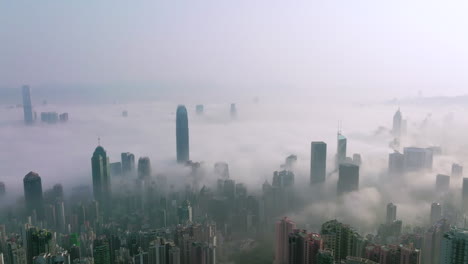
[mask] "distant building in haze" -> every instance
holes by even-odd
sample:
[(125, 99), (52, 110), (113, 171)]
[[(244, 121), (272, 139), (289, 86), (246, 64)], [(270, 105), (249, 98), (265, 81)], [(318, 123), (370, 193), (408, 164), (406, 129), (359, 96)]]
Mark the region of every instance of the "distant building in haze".
[(462, 189), (462, 201), (463, 209), (466, 213), (468, 210), (468, 178), (463, 178)]
[(67, 122), (69, 119), (69, 114), (67, 113), (63, 113), (59, 115), (59, 120), (62, 122)]
[(288, 218), (286, 216), (275, 224), (275, 255), (274, 264), (289, 264), (289, 234), (296, 228), (296, 224)]
[(404, 172), (405, 165), (404, 164), (404, 155), (396, 151), (393, 153), (389, 154), (389, 159), (388, 172), (390, 176), (401, 176)]
[(134, 154), (127, 152), (123, 153), (121, 153), (121, 157), (122, 171), (123, 174), (127, 174), (131, 172), (135, 169), (135, 158)]
[(186, 107), (183, 105), (179, 105), (177, 109), (176, 118), (176, 140), (177, 158), (178, 163), (184, 163), (189, 161), (189, 134), (188, 119)]
[(346, 161), (347, 145), (347, 139), (340, 133), (342, 132), (338, 132), (337, 137), (337, 145), (336, 164), (336, 168), (338, 169), (340, 164), (344, 163)]
[(458, 164), (454, 163), (455, 164), (452, 164), (451, 172), (451, 176), (454, 177), (462, 177), (463, 175), (463, 166), (462, 166)]
[(32, 107), (31, 96), (30, 91), (30, 87), (26, 85), (25, 84), (22, 88), (23, 107), (24, 115), (24, 122), (27, 124), (32, 124), (34, 121), (34, 117)]
[(147, 157), (140, 157), (138, 161), (138, 178), (141, 179), (147, 179), (151, 178), (151, 166), (150, 159)]
[(111, 177), (117, 176), (117, 177), (122, 175), (122, 166), (121, 162), (113, 162), (115, 163), (110, 163), (110, 173)]
[(91, 159), (92, 169), (93, 190), (94, 198), (97, 201), (104, 212), (109, 212), (111, 203), (111, 188), (110, 167), (109, 158), (106, 152), (102, 146), (98, 146), (95, 150)]
[(352, 163), (358, 166), (361, 166), (362, 162), (362, 159), (360, 154), (356, 153), (354, 155), (353, 153)]
[(340, 195), (344, 193), (349, 192), (355, 191), (359, 189), (359, 166), (352, 164), (348, 163), (344, 163), (339, 165), (339, 177), (337, 185), (337, 194)]
[(59, 116), (57, 112), (41, 112), (41, 121), (47, 123), (51, 124), (56, 123), (58, 122), (59, 118)]
[(227, 163), (223, 162), (216, 162), (214, 166), (214, 172), (217, 177), (217, 178), (222, 179), (228, 179), (229, 177), (229, 167)]
[(6, 189), (5, 184), (4, 182), (0, 182), (0, 197), (5, 195), (6, 193)]
[(433, 151), (428, 148), (406, 147), (404, 150), (404, 156), (405, 172), (412, 172), (425, 169), (428, 170), (432, 169), (433, 157)]
[(233, 117), (233, 119), (237, 117), (237, 110), (235, 102), (234, 104), (233, 102), (230, 106), (230, 115), (232, 119)]
[(442, 207), (440, 203), (432, 203), (431, 205), (430, 220), (430, 224), (432, 225), (439, 221), (442, 217)]
[(397, 206), (392, 203), (388, 203), (390, 204), (387, 204), (387, 208), (386, 221), (387, 224), (393, 223), (396, 219)]
[(200, 104), (198, 105), (196, 105), (196, 111), (197, 115), (202, 115), (204, 112), (204, 105)]
[(449, 191), (450, 183), (450, 176), (441, 174), (438, 174), (436, 177), (436, 185), (435, 187), (437, 192), (440, 193), (445, 193)]
[(396, 113), (394, 115), (393, 120), (392, 133), (394, 137), (398, 138), (401, 136), (402, 124), (402, 115), (400, 111), (400, 109), (398, 109)]
[(310, 175), (310, 183), (312, 184), (325, 182), (326, 176), (326, 166), (327, 150), (327, 146), (325, 142), (311, 142), (311, 152)]
[(450, 230), (450, 225), (448, 224), (446, 219), (442, 219), (432, 224), (430, 228), (424, 233), (424, 237), (423, 244), (421, 249), (422, 255), (422, 259), (421, 264), (435, 264), (446, 263), (441, 261), (441, 250), (442, 242), (444, 234)]
[(178, 214), (179, 224), (186, 224), (192, 222), (192, 208), (190, 202), (187, 200), (186, 199), (178, 209), (177, 214)]
[(32, 216), (36, 214), (38, 220), (42, 220), (44, 215), (43, 195), (41, 177), (35, 172), (30, 172), (23, 178), (24, 189), (25, 201), (28, 215)]

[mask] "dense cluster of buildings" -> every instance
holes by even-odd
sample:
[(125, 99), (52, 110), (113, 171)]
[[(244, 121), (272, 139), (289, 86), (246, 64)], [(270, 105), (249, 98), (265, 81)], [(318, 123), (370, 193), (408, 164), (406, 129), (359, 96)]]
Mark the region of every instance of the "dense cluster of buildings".
[[(20, 208), (10, 208), (1, 219), (5, 222), (0, 225), (0, 264), (84, 263), (103, 264), (206, 264), (225, 263), (233, 252), (232, 243), (247, 238), (274, 234), (274, 264), (356, 264), (360, 263), (413, 264), (468, 263), (468, 232), (458, 228), (463, 208), (454, 209), (437, 202), (431, 203), (431, 210), (425, 225), (404, 231), (402, 221), (397, 219), (397, 206), (392, 203), (387, 204), (385, 221), (378, 227), (375, 234), (362, 235), (348, 225), (337, 220), (326, 221), (315, 233), (299, 227), (290, 219), (285, 217), (275, 223), (280, 216), (300, 208), (296, 192), (294, 166), (298, 156), (289, 155), (279, 170), (273, 172), (271, 180), (264, 182), (259, 193), (249, 192), (246, 185), (231, 177), (228, 163), (217, 162), (211, 172), (216, 178), (212, 185), (203, 185), (201, 180), (206, 174), (204, 163), (190, 161), (188, 116), (186, 106), (178, 105), (176, 115), (176, 158), (178, 165), (186, 168), (185, 184), (182, 188), (169, 184), (166, 175), (155, 173), (149, 157), (136, 158), (133, 153), (123, 152), (119, 161), (112, 162), (103, 146), (97, 146), (91, 157), (92, 189), (85, 186), (74, 188), (66, 198), (61, 184), (43, 191), (41, 176), (35, 172), (30, 172), (23, 177), (24, 203)], [(337, 146), (333, 169), (327, 171), (327, 143), (320, 141), (311, 142), (310, 185), (319, 186), (328, 180), (329, 174), (337, 175), (336, 192), (338, 198), (359, 190), (361, 158), (357, 153), (347, 157), (347, 138), (339, 131), (337, 135)], [(389, 155), (388, 174), (396, 178), (404, 174), (431, 170), (434, 157), (440, 150), (436, 148), (405, 147), (402, 153), (398, 152), (399, 145), (394, 143), (395, 151)], [(438, 174), (435, 178), (435, 193), (442, 194), (450, 191), (450, 178), (463, 176), (463, 166), (454, 163), (450, 175)], [(398, 144), (405, 132), (406, 124), (399, 109), (393, 119), (392, 134)], [(23, 87), (24, 115), (26, 124), (34, 122), (29, 87)], [(55, 113), (42, 113), (41, 118), (45, 123), (63, 119)], [(463, 179), (462, 200), (468, 202), (468, 179)], [(232, 104), (230, 110), (232, 119), (237, 115), (236, 104)], [(196, 114), (203, 114), (203, 105), (197, 105)], [(5, 185), (0, 182), (0, 196), (5, 194)]]
[[(29, 86), (25, 85), (22, 88), (23, 108), (24, 116), (24, 120), (25, 124), (31, 125), (36, 121), (37, 117), (37, 113), (33, 109), (31, 97), (31, 90)], [(60, 122), (67, 122), (69, 119), (69, 113), (62, 113), (60, 114), (56, 112), (40, 112), (40, 118), (41, 122), (50, 124), (54, 124)]]

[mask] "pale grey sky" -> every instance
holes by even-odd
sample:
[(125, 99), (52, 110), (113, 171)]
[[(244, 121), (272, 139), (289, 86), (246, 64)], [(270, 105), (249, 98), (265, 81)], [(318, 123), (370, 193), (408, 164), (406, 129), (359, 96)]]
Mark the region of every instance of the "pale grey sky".
[(237, 89), (241, 92), (267, 91), (330, 96), (353, 93), (370, 98), (413, 96), (420, 90), (426, 95), (457, 95), (466, 93), (468, 82), (468, 15), (468, 3), (464, 1), (324, 1), (299, 0), (295, 1), (251, 0), (223, 1), (218, 0), (170, 1), (143, 0), (137, 1), (105, 0), (60, 1), (46, 0), (37, 1), (1, 0), (0, 5), (0, 87), (17, 87), (26, 82), (35, 87), (53, 85), (65, 88), (75, 84), (105, 86), (111, 84), (155, 84), (154, 89), (172, 85), (203, 92)]

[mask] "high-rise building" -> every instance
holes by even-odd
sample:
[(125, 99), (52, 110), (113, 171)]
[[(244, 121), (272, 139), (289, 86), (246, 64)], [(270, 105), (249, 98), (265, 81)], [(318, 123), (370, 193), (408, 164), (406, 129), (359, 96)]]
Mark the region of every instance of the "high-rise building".
[(217, 178), (222, 179), (228, 179), (229, 177), (229, 167), (227, 163), (223, 162), (216, 162), (214, 166), (214, 172), (217, 177)]
[(327, 150), (327, 146), (325, 142), (311, 142), (311, 152), (310, 175), (310, 183), (312, 184), (325, 182), (326, 176), (326, 164)]
[(23, 107), (24, 115), (24, 122), (27, 124), (32, 124), (34, 121), (34, 117), (32, 107), (30, 91), (30, 87), (26, 85), (25, 84), (22, 88)]
[(397, 151), (396, 151), (393, 153), (389, 154), (389, 159), (388, 172), (390, 176), (399, 176), (403, 174), (404, 172), (405, 165), (404, 164), (404, 155)]
[(189, 161), (189, 134), (188, 119), (186, 107), (183, 105), (179, 105), (177, 109), (176, 118), (176, 140), (177, 158), (178, 163), (184, 163)]
[(428, 229), (425, 233), (421, 252), (423, 254), (421, 263), (426, 264), (433, 264), (446, 263), (444, 262), (440, 262), (442, 241), (444, 234), (449, 231), (450, 227), (446, 219), (441, 219)]
[(356, 165), (361, 166), (362, 162), (362, 159), (360, 154), (356, 153), (353, 154), (352, 163)]
[(290, 171), (286, 170), (282, 170), (284, 171), (275, 171), (273, 175), (273, 180), (272, 185), (275, 187), (283, 188), (288, 187), (290, 187), (294, 185), (294, 173)]
[(438, 174), (436, 177), (436, 185), (435, 187), (437, 192), (440, 193), (445, 193), (449, 191), (450, 183), (450, 176), (448, 175)]
[(398, 138), (401, 136), (402, 122), (402, 116), (399, 108), (396, 113), (394, 115), (393, 120), (392, 133), (394, 136), (394, 137)]
[(404, 150), (404, 158), (405, 172), (411, 172), (426, 169), (432, 169), (433, 157), (433, 151), (428, 148), (406, 147)]
[(465, 212), (468, 211), (468, 178), (463, 178), (462, 191), (462, 199), (463, 209)]
[(335, 262), (333, 254), (334, 253), (330, 250), (320, 250), (317, 255), (316, 263), (319, 264), (334, 264)]
[(336, 164), (336, 168), (338, 169), (340, 164), (344, 163), (346, 161), (347, 145), (347, 141), (346, 137), (341, 134), (341, 132), (338, 132), (337, 137), (337, 145)]
[(0, 182), (0, 197), (4, 196), (6, 193), (6, 189), (5, 184), (4, 182)]
[(196, 111), (197, 115), (202, 115), (204, 112), (204, 105), (200, 104), (198, 105), (196, 105)]
[(233, 119), (237, 117), (237, 110), (235, 102), (234, 104), (233, 102), (230, 106), (230, 114), (232, 119), (233, 117)]
[(110, 210), (111, 196), (111, 186), (110, 169), (109, 158), (106, 152), (102, 146), (98, 146), (95, 150), (91, 159), (92, 166), (92, 170), (93, 190), (94, 198), (100, 205), (105, 215), (107, 215)]
[(459, 229), (455, 228), (444, 234), (442, 241), (440, 264), (463, 264), (468, 263), (468, 230), (464, 229)]
[(430, 224), (432, 225), (439, 221), (442, 217), (442, 207), (440, 203), (432, 203), (431, 205), (430, 220)]
[(129, 173), (133, 171), (135, 167), (135, 158), (134, 154), (127, 152), (123, 153), (121, 153), (121, 157), (122, 171), (124, 175)]
[(275, 257), (274, 264), (289, 264), (289, 234), (296, 228), (296, 224), (288, 218), (286, 216), (275, 224)]
[(36, 172), (31, 171), (25, 176), (23, 180), (24, 188), (25, 201), (28, 215), (33, 216), (35, 211), (38, 220), (43, 220), (44, 212), (42, 187), (41, 178)]
[(344, 193), (349, 192), (355, 191), (359, 189), (359, 166), (352, 164), (348, 163), (344, 163), (339, 165), (339, 177), (337, 185), (337, 194), (340, 195)]
[(393, 223), (396, 219), (396, 216), (397, 206), (392, 203), (388, 203), (390, 204), (387, 204), (387, 208), (386, 221), (387, 224)]
[(28, 264), (32, 264), (34, 256), (38, 256), (43, 253), (49, 253), (53, 251), (54, 247), (53, 242), (53, 238), (52, 233), (44, 229), (40, 229), (30, 225), (26, 224), (25, 228), (26, 252), (26, 259)]
[(452, 164), (451, 172), (451, 176), (454, 177), (462, 177), (463, 175), (463, 166), (462, 166), (458, 164), (454, 163), (455, 164)]
[(358, 245), (359, 235), (349, 226), (341, 223), (336, 220), (332, 220), (323, 224), (321, 230), (321, 235), (323, 242), (324, 249), (331, 250), (333, 253), (334, 259), (338, 262), (344, 259), (348, 256), (355, 256), (356, 246)]
[(306, 264), (315, 264), (316, 262), (318, 252), (323, 249), (323, 245), (322, 240), (319, 234), (309, 233), (305, 230), (294, 229), (292, 233), (289, 234), (289, 247), (288, 251), (289, 257), (289, 263)]
[(140, 157), (138, 161), (138, 177), (139, 179), (146, 180), (151, 178), (151, 168), (150, 159), (147, 157)]
[(122, 175), (122, 166), (121, 162), (112, 162), (114, 163), (110, 163), (110, 173), (111, 177), (118, 177)]
[(93, 254), (94, 264), (111, 264), (110, 248), (108, 240), (104, 238), (100, 238), (95, 240), (94, 239), (93, 248)]
[(178, 213), (179, 223), (182, 224), (186, 224), (190, 222), (192, 222), (192, 208), (190, 202), (187, 200), (186, 199), (178, 209)]

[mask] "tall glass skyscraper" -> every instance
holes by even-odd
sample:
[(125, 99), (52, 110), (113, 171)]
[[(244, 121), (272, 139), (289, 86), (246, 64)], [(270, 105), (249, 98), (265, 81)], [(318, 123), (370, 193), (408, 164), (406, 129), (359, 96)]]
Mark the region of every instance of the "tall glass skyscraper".
[(176, 118), (176, 141), (177, 157), (177, 162), (182, 163), (189, 161), (189, 136), (188, 119), (186, 107), (183, 105), (179, 105), (177, 109)]
[(111, 191), (110, 172), (110, 168), (109, 159), (107, 156), (106, 152), (102, 146), (98, 146), (95, 150), (91, 159), (92, 167), (93, 190), (94, 198), (100, 205), (104, 212), (108, 212), (110, 208)]
[(310, 184), (325, 182), (326, 174), (326, 163), (327, 147), (326, 143), (322, 142), (312, 142), (311, 145), (311, 153), (310, 176)]
[(30, 87), (26, 85), (25, 84), (22, 88), (23, 105), (24, 115), (24, 122), (27, 124), (32, 124), (34, 120), (32, 108), (31, 98), (30, 91)]
[(23, 179), (24, 188), (24, 192), (26, 205), (28, 215), (32, 216), (35, 210), (38, 220), (42, 220), (44, 215), (43, 208), (43, 196), (41, 179), (38, 173), (34, 172), (29, 172)]

